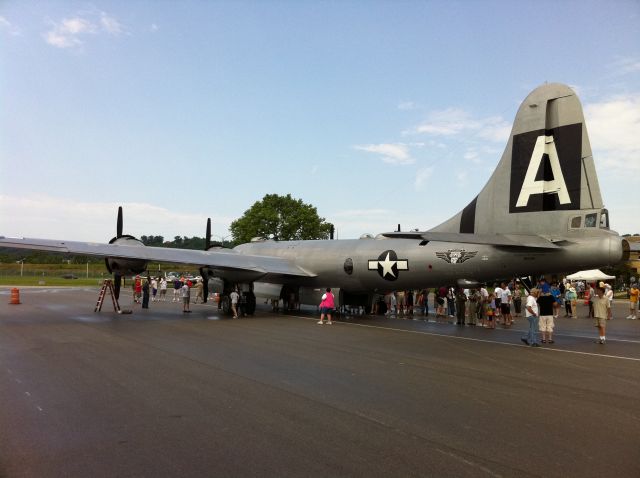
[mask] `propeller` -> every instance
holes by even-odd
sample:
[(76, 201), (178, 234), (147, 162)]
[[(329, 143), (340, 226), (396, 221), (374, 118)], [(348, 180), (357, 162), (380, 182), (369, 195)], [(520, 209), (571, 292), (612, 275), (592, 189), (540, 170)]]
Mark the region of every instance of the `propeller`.
[[(122, 275), (116, 270), (112, 270), (109, 258), (105, 258), (105, 262), (107, 270), (114, 275), (114, 293), (117, 300), (119, 299), (119, 295), (121, 287), (122, 279)], [(123, 236), (122, 232), (123, 230), (123, 213), (122, 206), (119, 206), (117, 215), (116, 236), (109, 241), (109, 245), (115, 242)]]
[[(208, 284), (209, 280), (208, 273), (208, 269), (205, 267), (200, 267), (200, 274), (202, 278), (203, 284), (203, 302), (207, 303), (208, 295)], [(204, 251), (208, 251), (211, 246), (211, 218), (208, 218), (207, 222), (206, 231)]]
[[(122, 277), (126, 274), (130, 273), (137, 274), (141, 273), (147, 269), (147, 260), (132, 258), (128, 259), (117, 257), (109, 257), (105, 258), (106, 269), (114, 276), (114, 292), (117, 299), (119, 295), (122, 282)], [(116, 229), (116, 236), (109, 241), (109, 244), (116, 245), (137, 246), (144, 247), (144, 244), (138, 239), (133, 236), (127, 234), (123, 234), (123, 210), (121, 206), (118, 209)]]

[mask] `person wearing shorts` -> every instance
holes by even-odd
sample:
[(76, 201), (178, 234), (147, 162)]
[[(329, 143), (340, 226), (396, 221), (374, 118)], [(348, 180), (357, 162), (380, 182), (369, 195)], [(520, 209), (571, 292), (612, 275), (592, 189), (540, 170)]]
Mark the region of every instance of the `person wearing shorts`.
[(609, 300), (605, 295), (605, 288), (599, 285), (596, 289), (596, 297), (594, 297), (593, 303), (595, 322), (595, 327), (597, 327), (599, 332), (599, 339), (595, 342), (604, 345), (606, 341), (605, 330), (607, 320), (611, 318), (611, 305)]
[(496, 308), (495, 301), (495, 297), (493, 293), (490, 293), (487, 299), (486, 306), (486, 310), (485, 314), (487, 323), (482, 325), (488, 328), (495, 329), (495, 314)]
[(506, 283), (502, 282), (500, 289), (500, 295), (501, 299), (500, 304), (500, 308), (501, 314), (503, 318), (503, 326), (507, 327), (512, 325), (513, 319), (511, 313), (511, 304), (512, 294)]
[(332, 324), (332, 317), (331, 315), (335, 306), (335, 300), (330, 288), (327, 288), (325, 293), (323, 294), (322, 299), (320, 305), (321, 315), (318, 324), (322, 326), (325, 315), (327, 316), (327, 324), (330, 325)]
[(173, 285), (174, 289), (174, 293), (173, 297), (172, 302), (178, 302), (179, 300), (180, 295), (180, 291), (182, 287), (182, 281), (176, 278), (174, 281)]
[(547, 293), (540, 294), (537, 300), (539, 312), (539, 329), (541, 333), (541, 343), (554, 343), (553, 337), (554, 323), (554, 305), (556, 301), (553, 295), (549, 292)]
[(238, 317), (238, 308), (239, 296), (238, 291), (234, 290), (230, 293), (229, 297), (231, 301), (231, 307), (233, 315), (233, 319), (239, 318)]
[(501, 287), (497, 284), (494, 290), (494, 299), (496, 308), (495, 309), (496, 314), (495, 315), (495, 319), (496, 323), (498, 322), (501, 314), (501, 309), (502, 291)]
[(640, 295), (640, 288), (636, 283), (632, 283), (629, 290), (629, 304), (630, 314), (625, 319), (636, 320), (637, 318), (636, 311), (637, 309), (638, 299)]

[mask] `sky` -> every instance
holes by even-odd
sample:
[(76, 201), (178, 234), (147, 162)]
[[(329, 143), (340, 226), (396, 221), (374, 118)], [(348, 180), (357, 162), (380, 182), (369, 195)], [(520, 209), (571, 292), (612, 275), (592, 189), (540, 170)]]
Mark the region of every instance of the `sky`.
[(289, 194), (316, 207), (319, 215), (335, 225), (339, 239), (393, 230), (430, 229), (454, 215), (473, 199), (492, 174), (506, 146), (515, 113), (529, 91), (546, 82), (562, 82), (574, 88), (582, 101), (603, 199), (610, 212), (612, 228), (622, 234), (640, 232), (640, 2), (634, 1), (224, 1), (54, 1), (4, 0), (0, 2), (0, 235), (105, 242), (115, 235), (117, 206), (124, 206), (124, 232), (132, 235), (205, 236), (206, 218), (212, 217), (214, 239), (229, 239), (229, 225), (266, 194)]

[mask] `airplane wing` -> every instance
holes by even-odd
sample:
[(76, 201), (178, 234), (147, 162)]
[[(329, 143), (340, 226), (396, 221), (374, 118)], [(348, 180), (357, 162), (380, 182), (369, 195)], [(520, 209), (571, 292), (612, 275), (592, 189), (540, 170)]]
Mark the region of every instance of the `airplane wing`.
[(560, 247), (542, 236), (530, 235), (504, 234), (479, 234), (459, 233), (437, 232), (417, 232), (392, 232), (383, 234), (384, 237), (393, 238), (420, 239), (426, 241), (460, 243), (469, 243), (511, 247), (533, 248), (540, 249), (556, 249)]
[(136, 245), (110, 244), (85, 242), (24, 238), (7, 238), (0, 236), (0, 247), (37, 250), (93, 256), (184, 264), (189, 264), (216, 269), (230, 271), (249, 272), (259, 276), (278, 276), (315, 277), (315, 274), (310, 273), (297, 266), (290, 261), (282, 258), (243, 254), (230, 249), (205, 251), (184, 249), (152, 247), (140, 244)]

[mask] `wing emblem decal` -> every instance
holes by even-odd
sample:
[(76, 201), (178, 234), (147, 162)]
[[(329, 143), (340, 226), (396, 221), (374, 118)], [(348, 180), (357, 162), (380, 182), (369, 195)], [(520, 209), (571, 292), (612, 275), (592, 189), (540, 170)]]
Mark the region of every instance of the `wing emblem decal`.
[(394, 250), (387, 250), (380, 254), (377, 260), (368, 260), (368, 270), (377, 270), (379, 275), (385, 280), (394, 281), (398, 279), (399, 275), (399, 271), (405, 270), (409, 270), (408, 259), (398, 259)]
[(476, 256), (477, 251), (467, 251), (463, 249), (451, 249), (445, 252), (435, 252), (436, 256), (446, 262), (454, 264), (462, 263)]

